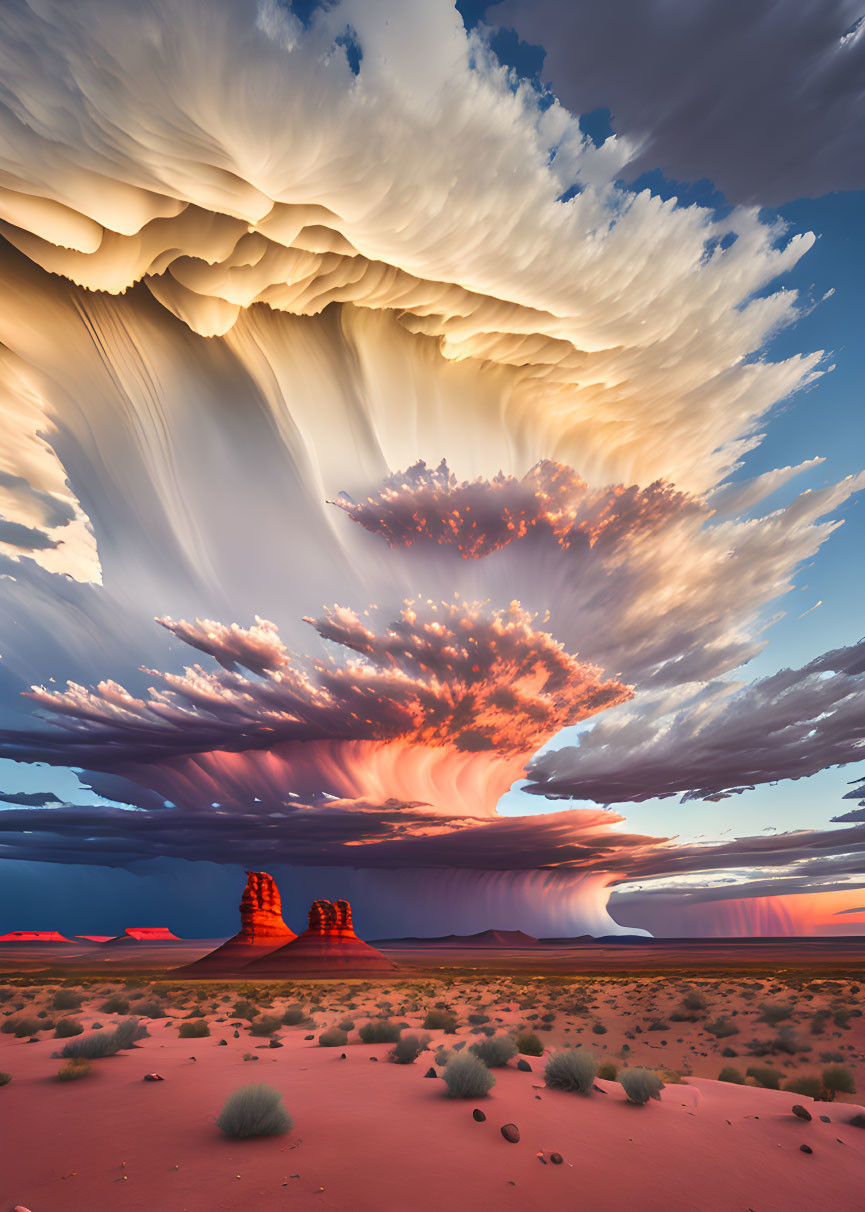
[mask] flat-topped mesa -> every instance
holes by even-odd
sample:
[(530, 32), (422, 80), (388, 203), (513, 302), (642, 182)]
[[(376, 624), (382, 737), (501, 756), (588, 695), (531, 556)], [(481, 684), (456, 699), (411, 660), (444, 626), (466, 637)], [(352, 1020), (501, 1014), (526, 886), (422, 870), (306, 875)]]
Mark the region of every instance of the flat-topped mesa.
[(285, 943), (296, 936), (284, 922), (281, 912), (281, 898), (276, 884), (272, 876), (265, 872), (247, 872), (247, 882), (240, 902), (241, 928), (233, 941), (249, 944)]
[(350, 973), (361, 974), (392, 970), (394, 966), (384, 955), (358, 938), (353, 929), (351, 909), (347, 901), (316, 900), (309, 910), (308, 929), (291, 942), (250, 963), (244, 972), (262, 976), (276, 976), (298, 974), (316, 974), (320, 975)]

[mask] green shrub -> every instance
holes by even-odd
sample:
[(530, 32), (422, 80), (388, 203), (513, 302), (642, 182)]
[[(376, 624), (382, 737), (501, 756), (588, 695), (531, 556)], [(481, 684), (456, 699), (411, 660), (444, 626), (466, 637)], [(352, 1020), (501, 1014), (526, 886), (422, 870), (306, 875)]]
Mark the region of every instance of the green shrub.
[(4, 1071), (0, 1071), (0, 1086), (4, 1086), (13, 1080), (12, 1074)]
[(123, 1021), (113, 1030), (99, 1031), (68, 1042), (61, 1051), (61, 1057), (95, 1059), (113, 1055), (120, 1051), (131, 1048), (137, 1039), (143, 1038), (148, 1034), (146, 1027), (135, 1017)]
[(639, 1105), (643, 1105), (650, 1099), (660, 1100), (660, 1092), (664, 1087), (664, 1083), (656, 1072), (642, 1067), (625, 1068), (619, 1075), (619, 1081), (625, 1091), (629, 1102)]
[(764, 1022), (771, 1026), (777, 1025), (786, 1019), (790, 1018), (793, 1012), (793, 1008), (789, 1004), (783, 1003), (764, 1003), (761, 1007), (760, 1021)]
[(545, 1071), (546, 1085), (551, 1088), (575, 1092), (587, 1095), (591, 1093), (597, 1067), (596, 1057), (584, 1048), (566, 1048), (551, 1055), (546, 1062)]
[(682, 1006), (687, 1010), (694, 1012), (707, 1009), (707, 1001), (703, 994), (697, 991), (691, 990), (682, 998)]
[(449, 1060), (443, 1072), (443, 1077), (446, 1084), (448, 1097), (455, 1098), (477, 1098), (486, 1096), (497, 1080), (480, 1059), (468, 1053), (462, 1053), (454, 1056)]
[(387, 1018), (379, 1018), (370, 1020), (359, 1029), (360, 1038), (365, 1044), (384, 1043), (394, 1043), (398, 1041), (402, 1030), (399, 1025)]
[(717, 1038), (724, 1038), (739, 1034), (739, 1028), (729, 1019), (723, 1017), (719, 1017), (712, 1022), (706, 1023), (704, 1029)]
[(71, 1018), (62, 1018), (56, 1023), (55, 1034), (55, 1038), (67, 1038), (77, 1036), (82, 1034), (84, 1030), (83, 1024), (79, 1021)]
[(76, 1058), (69, 1061), (58, 1070), (57, 1076), (60, 1081), (67, 1082), (84, 1078), (92, 1074), (92, 1066), (89, 1061), (82, 1058)]
[(733, 1084), (744, 1084), (745, 1079), (735, 1067), (731, 1066), (724, 1066), (720, 1072), (718, 1078), (719, 1081)]
[(819, 1078), (812, 1075), (801, 1075), (786, 1082), (784, 1087), (785, 1091), (798, 1094), (815, 1099), (820, 1099), (823, 1092), (823, 1087)]
[(79, 1009), (82, 1004), (82, 996), (71, 989), (59, 989), (54, 996), (52, 1003), (53, 1009), (62, 1010)]
[(599, 1065), (597, 1072), (597, 1077), (610, 1081), (615, 1081), (618, 1072), (617, 1067), (613, 1062), (607, 1061)]
[(488, 1068), (503, 1067), (517, 1055), (517, 1046), (512, 1038), (504, 1035), (491, 1037), (471, 1045), (470, 1052), (477, 1056)]
[(107, 999), (100, 1009), (105, 1013), (120, 1014), (127, 1014), (131, 1005), (128, 1000), (118, 995), (113, 995)]
[(451, 1034), (455, 1033), (457, 1024), (456, 1016), (448, 1009), (432, 1008), (427, 1010), (426, 1016), (422, 1025), (424, 1029), (431, 1030), (442, 1030), (446, 1033)]
[(343, 1046), (347, 1044), (348, 1036), (346, 1032), (335, 1026), (322, 1031), (318, 1038), (318, 1045), (324, 1047), (330, 1047)]
[(389, 1055), (391, 1060), (395, 1063), (402, 1064), (414, 1063), (417, 1058), (426, 1048), (429, 1042), (429, 1036), (425, 1035), (419, 1036), (412, 1034), (402, 1035)]
[(249, 1029), (251, 1035), (260, 1037), (269, 1036), (276, 1032), (282, 1024), (281, 1017), (270, 1015), (263, 1015), (251, 1021)]
[(746, 1071), (746, 1075), (755, 1079), (760, 1086), (767, 1088), (776, 1090), (780, 1089), (780, 1075), (776, 1070), (768, 1066), (749, 1066)]
[(829, 1101), (833, 1099), (836, 1093), (844, 1093), (853, 1094), (856, 1090), (853, 1076), (850, 1070), (840, 1065), (830, 1065), (823, 1070), (822, 1079), (823, 1086), (830, 1096)]
[(236, 1139), (283, 1134), (289, 1132), (293, 1126), (293, 1121), (282, 1104), (282, 1093), (264, 1083), (243, 1086), (229, 1096), (217, 1120), (217, 1125), (226, 1136)]
[(179, 1025), (178, 1032), (179, 1038), (198, 1038), (210, 1036), (211, 1033), (209, 1025), (205, 1019), (199, 1019), (195, 1020), (186, 1020)]
[(519, 1033), (516, 1037), (515, 1041), (518, 1052), (522, 1055), (537, 1056), (543, 1055), (543, 1045), (539, 1037), (534, 1032), (527, 1031)]

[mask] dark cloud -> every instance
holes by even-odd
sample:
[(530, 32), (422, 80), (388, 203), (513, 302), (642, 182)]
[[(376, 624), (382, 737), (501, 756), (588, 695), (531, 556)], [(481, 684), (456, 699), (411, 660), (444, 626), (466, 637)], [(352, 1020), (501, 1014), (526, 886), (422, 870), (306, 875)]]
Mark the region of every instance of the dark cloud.
[(581, 737), (580, 744), (543, 754), (530, 765), (528, 792), (553, 798), (588, 799), (603, 803), (635, 801), (684, 793), (687, 798), (718, 799), (762, 783), (811, 775), (827, 767), (863, 760), (862, 740), (865, 711), (865, 639), (853, 646), (828, 652), (798, 670), (785, 669), (732, 694), (729, 687), (711, 684), (673, 712), (654, 709), (635, 713), (618, 713)]
[[(397, 620), (378, 633), (352, 611), (336, 607), (310, 622), (322, 637), (358, 654), (361, 659), (317, 660), (290, 657), (272, 623), (260, 620), (250, 630), (216, 623), (160, 620), (170, 632), (217, 658), (227, 671), (215, 675), (195, 666), (180, 675), (151, 673), (162, 685), (141, 699), (109, 680), (89, 690), (71, 682), (64, 692), (35, 688), (31, 695), (64, 731), (0, 732), (0, 754), (107, 770), (220, 748), (230, 750), (271, 749), (281, 742), (409, 738), (414, 745), (453, 746), (462, 752), (531, 753), (561, 728), (629, 698), (630, 689), (568, 653), (547, 634), (533, 628), (533, 617), (513, 603), (507, 611), (488, 612), (475, 603), (406, 604)], [(242, 664), (261, 676), (254, 679), (232, 669)]]
[(528, 536), (551, 535), (562, 550), (576, 545), (593, 546), (600, 541), (612, 547), (627, 539), (650, 533), (675, 517), (703, 511), (699, 502), (660, 480), (646, 488), (618, 485), (592, 490), (573, 469), (545, 459), (520, 478), (500, 474), (494, 478), (459, 482), (443, 460), (435, 470), (421, 461), (386, 478), (377, 492), (359, 504), (343, 493), (334, 503), (350, 517), (397, 548), (423, 542), (455, 547), (465, 559), (478, 559)]
[(487, 20), (515, 30), (524, 41), (543, 46), (547, 55), (542, 73), (564, 105), (577, 114), (608, 107), (616, 133), (643, 140), (638, 153), (627, 168), (628, 179), (657, 167), (678, 181), (713, 180), (732, 201), (776, 206), (797, 197), (865, 187), (865, 160), (861, 153), (861, 131), (865, 114), (865, 38), (862, 0), (759, 0), (733, 5), (724, 0), (691, 0), (685, 5), (662, 0), (613, 0), (609, 3), (563, 4), (556, 0), (507, 0), (490, 9)]
[(0, 517), (0, 542), (27, 551), (53, 549), (59, 546), (59, 541), (54, 539), (44, 531), (12, 521)]
[(0, 792), (0, 801), (23, 806), (38, 807), (43, 807), (50, 804), (59, 804), (64, 801), (53, 792), (35, 792), (31, 793), (21, 792)]

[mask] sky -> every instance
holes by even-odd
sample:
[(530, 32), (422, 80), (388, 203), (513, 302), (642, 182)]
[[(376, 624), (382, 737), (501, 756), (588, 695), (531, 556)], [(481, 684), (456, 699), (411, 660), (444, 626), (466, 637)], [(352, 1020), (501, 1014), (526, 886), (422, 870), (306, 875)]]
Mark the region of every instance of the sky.
[(856, 3), (619, 0), (611, 5), (372, 0), (311, 3), (155, 0), (132, 6), (11, 2), (0, 15), (0, 254), (6, 286), (0, 310), (0, 836), (0, 928), (107, 934), (137, 923), (208, 938), (233, 933), (244, 868), (273, 873), (290, 923), (316, 897), (351, 899), (360, 933), (381, 936), (518, 928), (537, 935), (861, 934), (865, 925), (865, 665), (863, 630), (863, 163), (854, 138), (863, 117), (864, 10)]

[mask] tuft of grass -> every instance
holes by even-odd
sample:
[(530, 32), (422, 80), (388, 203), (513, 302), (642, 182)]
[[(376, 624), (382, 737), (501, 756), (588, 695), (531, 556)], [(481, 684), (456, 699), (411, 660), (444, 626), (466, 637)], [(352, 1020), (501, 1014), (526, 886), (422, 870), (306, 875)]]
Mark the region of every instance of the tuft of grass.
[(442, 1030), (449, 1035), (455, 1033), (457, 1024), (457, 1018), (449, 1009), (435, 1008), (429, 1008), (422, 1026), (427, 1030)]
[(619, 1075), (619, 1080), (625, 1091), (629, 1102), (639, 1105), (644, 1105), (650, 1099), (660, 1100), (660, 1092), (664, 1087), (664, 1083), (656, 1072), (641, 1067), (625, 1068)]
[(198, 1019), (194, 1020), (186, 1020), (179, 1025), (178, 1032), (179, 1038), (200, 1038), (210, 1036), (211, 1033), (209, 1025), (205, 1019)]
[(113, 1055), (120, 1051), (131, 1048), (136, 1040), (143, 1038), (148, 1034), (146, 1027), (135, 1017), (123, 1021), (113, 1030), (98, 1031), (68, 1042), (61, 1051), (61, 1058), (77, 1058), (96, 1059)]
[(760, 1007), (761, 1013), (758, 1020), (771, 1026), (775, 1026), (792, 1016), (793, 1011), (793, 1007), (785, 1003), (765, 1003)]
[(13, 1080), (13, 1075), (9, 1073), (4, 1071), (0, 1071), (0, 1086), (4, 1086)]
[(272, 1015), (263, 1015), (251, 1021), (249, 1029), (251, 1035), (260, 1037), (272, 1035), (282, 1025), (282, 1021), (280, 1017)]
[(707, 1002), (702, 993), (692, 990), (687, 993), (682, 999), (682, 1004), (685, 1009), (693, 1012), (707, 1009)]
[(129, 1012), (130, 1004), (126, 998), (118, 995), (113, 995), (106, 1000), (100, 1008), (104, 1013), (121, 1014), (126, 1014)]
[(282, 1020), (285, 1025), (292, 1026), (298, 1025), (305, 1021), (306, 1014), (302, 1005), (295, 1004), (288, 1007), (283, 1014)]
[(852, 1073), (845, 1067), (837, 1064), (826, 1067), (822, 1074), (822, 1084), (828, 1096), (826, 1101), (832, 1101), (837, 1093), (855, 1093), (856, 1089)]
[(539, 1056), (543, 1055), (543, 1045), (539, 1037), (533, 1032), (530, 1031), (521, 1032), (516, 1036), (515, 1041), (518, 1052), (522, 1055), (535, 1056)]
[(615, 1081), (618, 1072), (617, 1067), (613, 1062), (605, 1061), (598, 1068), (596, 1076), (604, 1080)]
[(487, 1095), (497, 1080), (479, 1058), (468, 1053), (461, 1053), (451, 1057), (442, 1074), (447, 1087), (447, 1096), (453, 1098), (479, 1098)]
[(318, 1038), (318, 1045), (324, 1047), (332, 1047), (343, 1046), (347, 1043), (348, 1037), (347, 1032), (335, 1026), (327, 1029), (321, 1032)]
[(257, 1006), (247, 999), (241, 999), (236, 1002), (232, 1011), (233, 1016), (237, 1018), (244, 1018), (250, 1021), (254, 1020), (258, 1015), (259, 1011)]
[(719, 1017), (713, 1021), (705, 1024), (704, 1029), (717, 1038), (726, 1038), (735, 1035), (739, 1033), (739, 1029), (729, 1018)]
[(59, 989), (54, 996), (52, 1003), (52, 1007), (57, 1010), (64, 1010), (79, 1009), (82, 1004), (82, 996), (71, 989)]
[(721, 1070), (718, 1076), (718, 1081), (734, 1084), (744, 1084), (745, 1079), (739, 1071), (734, 1066), (724, 1066)]
[(30, 1037), (47, 1028), (51, 1025), (46, 1021), (40, 1020), (36, 1018), (28, 1018), (11, 1019), (6, 1021), (8, 1022), (2, 1026), (4, 1031), (14, 1034), (16, 1038)]
[(768, 1066), (749, 1066), (746, 1071), (746, 1075), (753, 1078), (762, 1087), (776, 1090), (780, 1089), (780, 1076), (778, 1071)]
[(787, 1081), (784, 1086), (785, 1091), (819, 1100), (823, 1093), (823, 1086), (821, 1080), (813, 1075), (803, 1075)]
[(293, 1128), (293, 1121), (282, 1104), (282, 1093), (265, 1083), (254, 1083), (242, 1087), (229, 1096), (217, 1119), (217, 1125), (224, 1134), (233, 1139), (278, 1135), (288, 1133)]
[(420, 1036), (411, 1034), (401, 1036), (393, 1050), (389, 1054), (392, 1061), (398, 1064), (412, 1064), (426, 1048), (429, 1042), (429, 1036), (425, 1035)]
[(82, 1079), (92, 1074), (93, 1068), (88, 1060), (81, 1058), (75, 1058), (70, 1060), (58, 1070), (57, 1076), (60, 1081), (67, 1082)]
[(62, 1018), (56, 1023), (55, 1034), (55, 1038), (69, 1038), (83, 1034), (84, 1028), (81, 1022), (72, 1018)]
[(369, 1021), (358, 1030), (361, 1041), (368, 1044), (379, 1043), (394, 1043), (398, 1041), (402, 1030), (399, 1025), (387, 1018), (377, 1018)]
[(136, 1008), (137, 1013), (142, 1017), (154, 1019), (166, 1017), (165, 1009), (161, 1001), (157, 999), (146, 999), (140, 1001)]
[(350, 1017), (344, 1017), (337, 1025), (339, 1029), (347, 1033), (355, 1029), (355, 1021)]
[(503, 1067), (517, 1055), (517, 1046), (512, 1038), (504, 1035), (490, 1037), (471, 1045), (469, 1050), (483, 1062), (488, 1068)]
[(591, 1093), (597, 1068), (597, 1058), (585, 1048), (565, 1048), (551, 1055), (545, 1064), (545, 1078), (547, 1086), (554, 1089), (577, 1092), (587, 1096)]

